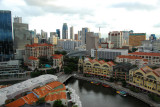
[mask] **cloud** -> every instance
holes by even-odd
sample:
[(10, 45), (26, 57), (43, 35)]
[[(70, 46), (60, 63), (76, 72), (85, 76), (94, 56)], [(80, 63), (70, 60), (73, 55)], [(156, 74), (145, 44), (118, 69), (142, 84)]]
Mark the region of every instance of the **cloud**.
[(156, 6), (145, 4), (140, 3), (136, 2), (125, 2), (121, 3), (114, 4), (110, 7), (117, 8), (125, 8), (127, 10), (147, 10), (147, 11), (156, 9)]
[(49, 13), (64, 14), (68, 14), (72, 15), (75, 14), (79, 14), (83, 16), (83, 15), (93, 15), (92, 12), (93, 14), (93, 10), (92, 9), (80, 8), (76, 7), (78, 8), (66, 7), (68, 6), (62, 6), (56, 5), (55, 1), (58, 1), (56, 0), (47, 0), (43, 1), (37, 0), (25, 0), (26, 4), (29, 6), (41, 8), (42, 10)]
[(156, 24), (152, 27), (159, 28), (160, 28), (160, 23)]

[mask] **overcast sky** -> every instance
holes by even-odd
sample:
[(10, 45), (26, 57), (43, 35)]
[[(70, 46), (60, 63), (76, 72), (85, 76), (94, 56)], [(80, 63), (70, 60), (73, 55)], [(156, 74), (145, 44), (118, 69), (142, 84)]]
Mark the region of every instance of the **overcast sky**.
[(39, 33), (41, 29), (42, 29), (47, 32), (55, 32), (57, 28), (62, 30), (62, 27), (63, 23), (67, 23), (69, 27), (74, 26), (74, 33), (77, 33), (77, 31), (82, 29), (82, 27), (89, 27), (91, 31), (97, 32), (99, 31), (99, 27), (101, 27), (102, 38), (103, 37), (107, 37), (109, 31), (113, 31), (132, 30), (136, 33), (147, 33), (148, 36), (152, 33), (153, 33), (159, 36), (160, 32), (160, 0), (0, 0), (0, 10), (11, 10), (12, 12), (12, 17), (17, 16), (22, 17), (24, 23), (28, 23), (29, 25), (29, 29), (31, 30), (36, 29), (38, 33)]

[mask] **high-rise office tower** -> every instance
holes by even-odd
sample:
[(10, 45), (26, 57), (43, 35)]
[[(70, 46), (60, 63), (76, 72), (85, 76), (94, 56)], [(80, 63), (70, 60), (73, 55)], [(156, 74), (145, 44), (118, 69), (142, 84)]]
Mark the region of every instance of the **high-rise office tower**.
[(73, 27), (74, 26), (70, 27), (70, 39), (74, 40), (74, 31)]
[(108, 40), (112, 42), (114, 44), (114, 48), (122, 48), (123, 39), (122, 32), (118, 31), (111, 31), (113, 32), (109, 32), (108, 35)]
[(46, 32), (42, 30), (41, 31), (41, 39), (40, 37), (41, 43), (47, 43), (47, 32)]
[(82, 45), (86, 44), (86, 33), (90, 31), (89, 28), (82, 28), (82, 35), (81, 39), (82, 41)]
[(67, 23), (64, 23), (62, 29), (62, 39), (68, 39), (68, 28)]
[(60, 29), (56, 29), (56, 33), (58, 34), (58, 38), (60, 39)]
[(78, 34), (75, 34), (75, 35), (74, 39), (77, 40), (78, 40)]
[(20, 17), (15, 17), (14, 19), (13, 28), (14, 40), (13, 44), (14, 54), (15, 52), (14, 57), (14, 59), (22, 60), (23, 58), (24, 53), (25, 49), (25, 45), (27, 44), (31, 44), (32, 37), (35, 37), (36, 34), (33, 34), (36, 32), (32, 31), (29, 31), (28, 28), (28, 24), (24, 23), (22, 23), (22, 18)]
[(97, 36), (97, 34), (93, 32), (87, 32), (86, 35), (86, 48), (88, 55), (91, 55), (91, 49), (98, 49), (99, 43), (99, 36)]
[(14, 51), (17, 49), (25, 49), (25, 46), (26, 44), (30, 44), (31, 42), (31, 33), (28, 29), (28, 24), (22, 23), (22, 19), (21, 17), (21, 21), (19, 21), (17, 20), (15, 19), (18, 19), (20, 17), (15, 17), (14, 20), (15, 21), (15, 20), (17, 21), (15, 22), (13, 23), (13, 27), (14, 39)]
[(0, 61), (5, 61), (10, 60), (13, 56), (13, 44), (12, 29), (12, 24), (11, 11), (1, 10), (0, 11)]
[(81, 39), (82, 35), (82, 31), (78, 31), (78, 40), (82, 40), (82, 37)]

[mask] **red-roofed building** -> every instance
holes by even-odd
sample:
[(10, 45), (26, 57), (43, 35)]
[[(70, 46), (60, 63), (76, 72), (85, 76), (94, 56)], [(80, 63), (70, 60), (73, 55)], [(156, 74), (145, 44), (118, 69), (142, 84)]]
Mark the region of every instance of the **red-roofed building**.
[(127, 63), (131, 63), (132, 65), (136, 65), (140, 67), (145, 66), (149, 64), (147, 59), (144, 59), (140, 57), (136, 56), (120, 55), (116, 57), (115, 61), (118, 63), (126, 62)]
[(29, 67), (32, 71), (33, 70), (39, 67), (39, 59), (35, 57), (31, 56), (28, 58), (28, 69)]
[(140, 57), (144, 59), (146, 59), (150, 62), (148, 63), (152, 65), (160, 64), (160, 53), (154, 53), (140, 52), (135, 52), (133, 53), (128, 53), (130, 57), (131, 56), (135, 56)]
[(106, 62), (104, 60), (100, 60), (94, 59), (93, 60), (89, 58), (85, 58), (83, 62), (82, 58), (80, 58), (79, 61), (78, 67), (79, 67), (78, 69), (80, 70), (80, 66), (83, 67), (83, 73), (86, 74), (92, 75), (95, 76), (99, 76), (105, 78), (110, 78), (112, 76), (113, 72), (113, 66), (115, 66), (115, 65), (112, 61)]
[(150, 67), (146, 66), (138, 69), (131, 69), (129, 72), (129, 79), (128, 83), (131, 85), (141, 89), (142, 90), (148, 91), (160, 95), (160, 68), (156, 69), (151, 69)]
[(52, 55), (53, 63), (53, 68), (57, 68), (58, 66), (60, 72), (61, 69), (63, 64), (63, 55), (61, 54), (54, 54)]
[(43, 56), (45, 56), (49, 59), (54, 53), (54, 46), (51, 44), (44, 43), (40, 44), (35, 43), (30, 45), (28, 43), (25, 47), (25, 51), (24, 60), (25, 64), (30, 65), (32, 65), (32, 70), (33, 70), (37, 67), (34, 65), (38, 64), (37, 60), (38, 62), (38, 57)]

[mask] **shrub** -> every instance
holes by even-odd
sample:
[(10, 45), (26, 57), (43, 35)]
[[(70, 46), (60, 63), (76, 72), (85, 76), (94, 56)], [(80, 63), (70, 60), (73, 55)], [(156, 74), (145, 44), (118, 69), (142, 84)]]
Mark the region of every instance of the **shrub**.
[(140, 90), (136, 88), (131, 86), (132, 87), (129, 87), (130, 90), (134, 92), (139, 93), (140, 91)]
[(148, 94), (148, 96), (154, 101), (158, 103), (160, 103), (160, 97), (157, 95), (153, 93)]

